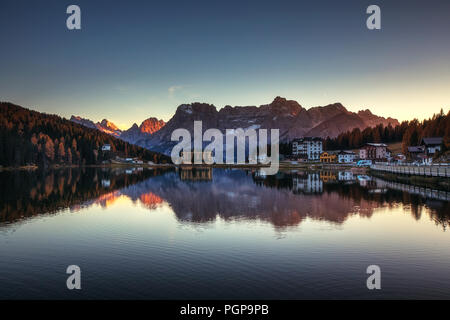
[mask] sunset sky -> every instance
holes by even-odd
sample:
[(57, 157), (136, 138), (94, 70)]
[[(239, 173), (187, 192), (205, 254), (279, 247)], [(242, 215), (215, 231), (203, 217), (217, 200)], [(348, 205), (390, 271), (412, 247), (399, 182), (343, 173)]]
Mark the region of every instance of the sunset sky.
[[(427, 118), (441, 109), (448, 112), (450, 105), (450, 1), (282, 1), (246, 1), (242, 0), (214, 1), (134, 1), (64, 0), (42, 1), (2, 0), (0, 4), (0, 100), (9, 101), (36, 110), (70, 117), (73, 113), (96, 121), (107, 118), (124, 129), (151, 116), (169, 120), (179, 104), (197, 101), (211, 103), (220, 108), (226, 105), (257, 105), (270, 103), (276, 95), (296, 100), (305, 108), (340, 102), (352, 111), (369, 108), (378, 115), (394, 117), (403, 120)], [(80, 5), (82, 30), (71, 31), (66, 28), (66, 7), (72, 4)], [(381, 30), (367, 30), (366, 25), (366, 7), (374, 3), (381, 7)]]

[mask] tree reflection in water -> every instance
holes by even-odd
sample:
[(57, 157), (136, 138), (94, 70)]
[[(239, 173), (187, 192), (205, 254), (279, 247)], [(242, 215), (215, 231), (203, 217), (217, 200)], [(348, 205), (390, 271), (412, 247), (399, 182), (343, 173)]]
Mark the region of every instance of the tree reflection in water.
[(126, 169), (85, 168), (47, 171), (6, 171), (0, 173), (1, 181), (0, 222), (7, 223), (39, 214), (47, 214), (56, 213), (66, 208), (77, 210), (97, 203), (106, 207), (112, 204), (120, 196), (125, 196), (144, 205), (151, 210), (164, 202), (168, 203), (178, 219), (182, 222), (202, 223), (212, 221), (219, 217), (225, 220), (242, 219), (250, 220), (255, 219), (269, 222), (277, 228), (284, 228), (298, 225), (307, 218), (341, 224), (351, 216), (357, 214), (363, 217), (371, 217), (377, 208), (390, 208), (402, 206), (404, 211), (410, 212), (414, 219), (420, 219), (423, 212), (427, 212), (433, 220), (445, 230), (450, 220), (449, 201), (424, 197), (405, 191), (395, 190), (383, 180), (366, 176), (355, 176), (349, 171), (332, 172), (328, 171), (316, 172), (281, 172), (273, 176), (266, 176), (262, 170), (238, 170), (201, 168), (173, 170)]

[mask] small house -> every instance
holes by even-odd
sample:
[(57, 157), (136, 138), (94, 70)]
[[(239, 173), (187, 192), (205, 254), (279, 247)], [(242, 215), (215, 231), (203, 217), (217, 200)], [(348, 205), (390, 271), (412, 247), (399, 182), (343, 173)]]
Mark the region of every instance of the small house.
[(411, 160), (415, 161), (420, 160), (420, 162), (425, 154), (425, 147), (423, 146), (409, 146), (407, 149), (408, 154), (411, 159)]
[(431, 137), (429, 138), (423, 138), (421, 142), (421, 146), (425, 149), (425, 154), (428, 155), (432, 156), (441, 151), (441, 147), (443, 142), (443, 138), (441, 137)]

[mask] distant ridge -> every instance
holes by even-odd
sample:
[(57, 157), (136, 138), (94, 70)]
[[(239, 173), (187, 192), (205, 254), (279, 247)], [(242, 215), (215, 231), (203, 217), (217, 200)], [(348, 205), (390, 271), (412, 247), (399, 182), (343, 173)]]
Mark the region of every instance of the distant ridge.
[(152, 117), (147, 119), (142, 122), (140, 126), (135, 123), (128, 129), (123, 131), (118, 128), (114, 123), (106, 119), (104, 119), (100, 122), (95, 123), (91, 120), (87, 119), (77, 116), (71, 115), (70, 121), (80, 124), (86, 127), (96, 129), (109, 134), (116, 137), (133, 144), (137, 141), (145, 138), (149, 135), (159, 130), (165, 125), (165, 121)]
[(152, 117), (143, 121), (139, 127), (136, 123), (127, 130), (121, 133), (120, 138), (131, 143), (135, 143), (140, 140), (145, 139), (145, 138), (161, 129), (165, 125), (165, 121)]
[(284, 143), (298, 137), (307, 136), (318, 136), (324, 138), (328, 137), (333, 138), (342, 133), (357, 128), (362, 130), (368, 127), (374, 127), (380, 124), (395, 126), (400, 123), (394, 118), (386, 118), (375, 115), (368, 109), (360, 111), (356, 113), (348, 111), (341, 103), (337, 103), (305, 109), (296, 100), (289, 100), (278, 96), (269, 104), (258, 106), (237, 106), (233, 107), (228, 105), (219, 110), (213, 105), (199, 102), (188, 104), (183, 104), (178, 107), (173, 117), (166, 123), (155, 118), (149, 118), (143, 121), (139, 127), (136, 123), (127, 130), (121, 131), (112, 123), (106, 120), (95, 124), (93, 121), (79, 117), (72, 116), (71, 120), (91, 128), (93, 127), (131, 143), (150, 149), (169, 154), (171, 148), (174, 144), (170, 141), (171, 133), (178, 128), (186, 128), (192, 132), (194, 120), (201, 120), (203, 124), (203, 129), (216, 128), (221, 130), (237, 128), (252, 129), (265, 128), (276, 128), (280, 130), (280, 138)]
[(86, 127), (96, 129), (114, 136), (119, 137), (120, 136), (122, 132), (115, 124), (111, 122), (106, 119), (104, 119), (100, 122), (94, 123), (93, 121), (77, 116), (72, 115), (70, 119), (70, 121), (80, 124)]
[(301, 106), (298, 102), (280, 97), (276, 97), (271, 103), (266, 105), (256, 106), (235, 107), (227, 106), (218, 111), (214, 105), (199, 103), (183, 104), (178, 107), (173, 117), (159, 130), (142, 140), (136, 141), (138, 145), (156, 150), (169, 155), (174, 143), (170, 141), (171, 133), (178, 128), (187, 128), (192, 134), (194, 120), (202, 120), (203, 130), (210, 128), (217, 128), (223, 132), (227, 129), (240, 128), (249, 129), (270, 128), (276, 128), (280, 130), (280, 138), (282, 142), (287, 142), (295, 138), (305, 136), (335, 137), (339, 134), (355, 128), (363, 129), (381, 124), (395, 126), (400, 123), (395, 119), (380, 117), (366, 111), (356, 113), (348, 111), (342, 104), (338, 103), (306, 109)]
[[(89, 120), (73, 117), (71, 121), (56, 115), (42, 113), (28, 109), (6, 102), (0, 102), (0, 166), (12, 167), (23, 166), (36, 166), (48, 167), (54, 165), (96, 165), (116, 155), (132, 157), (138, 157), (144, 160), (156, 162), (164, 161), (168, 162), (170, 158), (124, 141), (104, 132), (95, 124)], [(101, 121), (102, 128), (107, 128), (112, 134), (117, 128), (107, 121)], [(101, 150), (102, 146), (109, 144), (111, 153), (105, 155)], [(82, 121), (83, 125), (75, 122)]]

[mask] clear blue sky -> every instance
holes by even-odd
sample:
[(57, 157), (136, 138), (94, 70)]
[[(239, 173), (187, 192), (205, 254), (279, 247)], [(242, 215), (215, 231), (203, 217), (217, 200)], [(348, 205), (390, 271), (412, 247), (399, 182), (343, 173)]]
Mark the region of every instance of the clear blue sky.
[[(368, 107), (375, 113), (405, 119), (428, 117), (442, 108), (447, 111), (450, 104), (450, 1), (298, 1), (247, 1), (243, 0), (213, 1), (176, 0), (170, 1), (128, 1), (70, 0), (39, 1), (1, 0), (0, 8), (0, 100), (9, 101), (38, 110), (68, 117), (74, 114), (97, 120), (107, 118), (124, 128), (151, 116), (168, 120), (179, 104), (197, 101), (212, 103), (220, 108), (226, 105), (258, 105), (271, 102), (276, 95), (296, 100), (306, 108), (340, 101), (352, 111)], [(70, 32), (66, 27), (66, 7), (71, 4), (80, 5), (82, 30)], [(366, 7), (377, 3), (381, 8), (382, 30), (371, 31), (366, 28)]]

